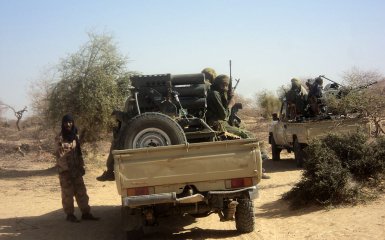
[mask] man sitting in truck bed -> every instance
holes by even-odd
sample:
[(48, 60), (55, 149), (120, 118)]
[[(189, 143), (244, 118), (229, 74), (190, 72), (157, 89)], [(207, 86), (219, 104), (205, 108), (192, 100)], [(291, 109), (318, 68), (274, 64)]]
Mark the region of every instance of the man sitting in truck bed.
[[(218, 75), (215, 79), (209, 90), (207, 97), (207, 103), (206, 122), (216, 131), (228, 132), (237, 136), (241, 138), (250, 138), (254, 137), (252, 133), (246, 130), (233, 126), (228, 123), (230, 113), (230, 109), (234, 106), (235, 102), (234, 95), (228, 100), (228, 95), (230, 79), (227, 75)], [(265, 151), (261, 152), (263, 160), (269, 159)], [(262, 179), (267, 179), (271, 178), (264, 173), (262, 175)]]
[(235, 105), (235, 100), (233, 96), (228, 100), (228, 90), (230, 79), (227, 75), (218, 75), (215, 79), (209, 90), (207, 97), (207, 103), (206, 122), (216, 131), (228, 132), (235, 135), (239, 136), (241, 138), (250, 138), (253, 134), (247, 131), (230, 125), (228, 122), (230, 114), (230, 109)]
[(297, 120), (301, 117), (305, 115), (305, 108), (307, 104), (308, 94), (307, 90), (302, 86), (301, 81), (297, 78), (292, 78), (291, 81), (291, 88), (286, 94), (286, 98), (288, 110), (288, 114), (287, 118), (290, 120)]

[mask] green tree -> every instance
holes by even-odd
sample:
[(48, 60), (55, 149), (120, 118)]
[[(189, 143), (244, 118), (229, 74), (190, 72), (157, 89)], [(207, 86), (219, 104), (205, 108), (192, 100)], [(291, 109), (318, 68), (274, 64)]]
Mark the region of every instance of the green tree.
[(113, 122), (111, 114), (114, 109), (122, 108), (127, 97), (129, 84), (129, 72), (126, 71), (127, 58), (118, 52), (116, 44), (111, 35), (88, 33), (89, 41), (81, 47), (76, 53), (70, 55), (62, 60), (56, 69), (58, 80), (53, 84), (48, 97), (47, 115), (52, 124), (57, 124), (65, 113), (70, 113), (74, 115), (76, 123), (81, 128), (80, 137), (82, 141), (94, 141), (106, 130), (110, 127)]
[(269, 91), (265, 90), (262, 91), (256, 94), (256, 99), (257, 105), (261, 111), (262, 116), (265, 118), (270, 118), (272, 114), (272, 113), (277, 112), (279, 111), (281, 104), (281, 102), (279, 98), (273, 93)]

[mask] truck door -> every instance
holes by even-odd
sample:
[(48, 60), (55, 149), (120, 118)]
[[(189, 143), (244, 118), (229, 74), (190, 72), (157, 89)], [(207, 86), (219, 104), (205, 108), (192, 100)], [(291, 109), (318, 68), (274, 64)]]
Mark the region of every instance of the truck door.
[(280, 117), (278, 122), (272, 126), (273, 128), (273, 133), (274, 139), (277, 145), (287, 145), (287, 138), (286, 134), (287, 130), (287, 106), (286, 101), (284, 101), (281, 106), (280, 114), (279, 118)]

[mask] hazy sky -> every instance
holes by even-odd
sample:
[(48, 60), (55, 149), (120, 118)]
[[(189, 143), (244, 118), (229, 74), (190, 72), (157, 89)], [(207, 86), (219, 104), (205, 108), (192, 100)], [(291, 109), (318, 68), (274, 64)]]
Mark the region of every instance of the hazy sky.
[(29, 105), (28, 89), (32, 82), (40, 78), (46, 69), (57, 64), (59, 60), (78, 50), (88, 39), (87, 32), (111, 33), (118, 44), (121, 53), (128, 56), (131, 61), (127, 68), (147, 74), (171, 73), (175, 74), (200, 72), (204, 67), (213, 67), (219, 73), (228, 73), (228, 60), (232, 59), (233, 77), (241, 79), (237, 92), (249, 97), (263, 89), (275, 90), (293, 77), (317, 76), (323, 74), (339, 82), (343, 73), (355, 66), (363, 70), (375, 70), (385, 74), (385, 1), (364, 0), (360, 1), (348, 0), (306, 0), (268, 1), (246, 0), (162, 0), (122, 1), (82, 0), (53, 1), (43, 0), (0, 0), (0, 100), (19, 109)]

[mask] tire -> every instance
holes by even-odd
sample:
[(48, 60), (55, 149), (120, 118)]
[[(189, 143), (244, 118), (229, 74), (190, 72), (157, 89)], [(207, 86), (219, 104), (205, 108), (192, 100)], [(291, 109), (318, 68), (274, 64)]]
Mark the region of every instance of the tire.
[(302, 167), (305, 159), (306, 157), (304, 150), (303, 152), (303, 147), (301, 145), (296, 138), (294, 141), (293, 148), (295, 159), (297, 167)]
[(280, 153), (282, 149), (278, 148), (277, 144), (276, 144), (273, 136), (271, 136), (271, 140), (272, 156), (272, 160), (275, 161), (279, 161), (280, 159)]
[(132, 240), (141, 239), (144, 235), (143, 227), (144, 225), (144, 220), (142, 215), (140, 209), (135, 209), (127, 207), (122, 207), (121, 211), (122, 223), (122, 227), (125, 232), (126, 238), (127, 239), (129, 240), (134, 239)]
[(244, 233), (249, 233), (255, 230), (255, 220), (253, 204), (252, 200), (248, 199), (238, 199), (238, 204), (236, 208), (235, 217), (236, 228), (239, 232)]
[(150, 147), (164, 146), (182, 144), (186, 144), (187, 142), (186, 137), (182, 129), (177, 122), (168, 116), (160, 113), (151, 112), (147, 113), (144, 113), (133, 118), (130, 121), (123, 132), (123, 136), (121, 137), (122, 145), (123, 149), (130, 149)]
[(129, 240), (139, 240), (143, 239), (144, 235), (144, 232), (141, 230), (132, 230), (130, 231), (126, 231), (126, 239)]

